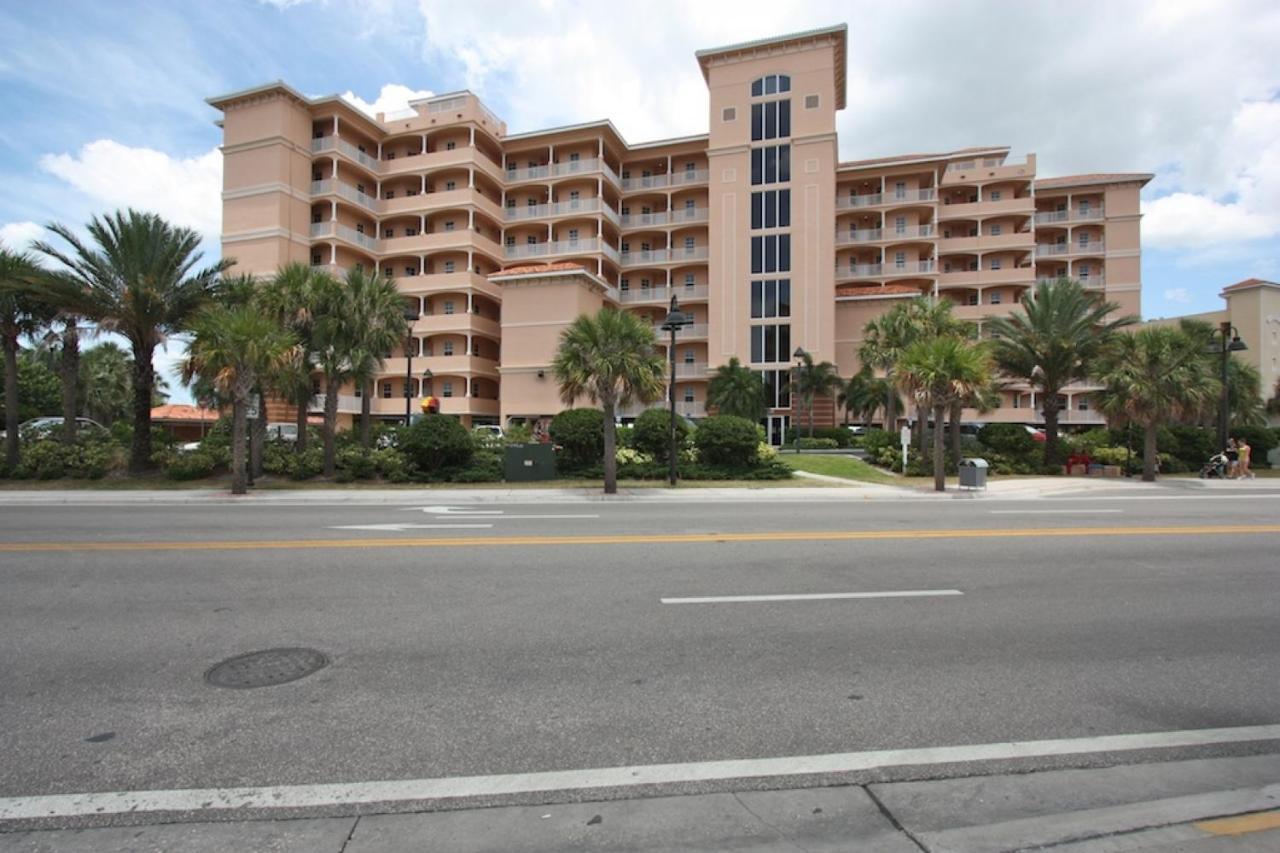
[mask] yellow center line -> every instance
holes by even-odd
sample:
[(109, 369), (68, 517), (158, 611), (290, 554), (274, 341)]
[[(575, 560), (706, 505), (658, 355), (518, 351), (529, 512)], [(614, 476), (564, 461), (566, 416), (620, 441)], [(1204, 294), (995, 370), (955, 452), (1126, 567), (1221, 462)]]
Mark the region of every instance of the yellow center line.
[(1258, 832), (1280, 829), (1280, 811), (1271, 811), (1194, 823), (1196, 828), (1213, 835), (1235, 836)]
[(831, 531), (788, 531), (729, 533), (564, 535), (556, 536), (480, 536), (445, 538), (285, 539), (264, 540), (19, 542), (0, 543), (0, 553), (149, 551), (190, 550), (215, 551), (291, 549), (427, 548), (491, 547), (496, 546), (536, 546), (783, 542), (818, 542), (896, 540), (1071, 537), (1107, 537), (1260, 534), (1280, 533), (1280, 525), (1202, 525), (1198, 526), (1134, 526), (1000, 529), (996, 528), (958, 529)]

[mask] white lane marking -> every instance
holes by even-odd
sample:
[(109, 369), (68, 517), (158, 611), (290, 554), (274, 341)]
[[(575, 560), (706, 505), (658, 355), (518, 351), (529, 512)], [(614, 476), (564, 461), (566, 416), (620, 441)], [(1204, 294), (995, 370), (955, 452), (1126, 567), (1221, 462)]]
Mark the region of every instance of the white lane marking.
[(389, 523), (382, 524), (331, 526), (326, 529), (341, 530), (399, 531), (414, 529), (487, 529), (492, 528), (493, 524), (465, 524), (461, 523), (439, 524), (401, 524)]
[(1123, 513), (1125, 510), (1117, 509), (1041, 509), (1037, 510), (989, 510), (990, 514), (1014, 515), (1027, 514), (1046, 514), (1050, 515), (1067, 514), (1108, 514)]
[(483, 776), (253, 787), (106, 792), (0, 798), (0, 820), (182, 811), (209, 812), (263, 808), (289, 808), (384, 803), (691, 782), (854, 772), (887, 767), (913, 767), (963, 762), (988, 761), (1275, 740), (1280, 740), (1280, 724), (938, 747), (915, 748), (769, 758), (635, 766)]
[(427, 514), (444, 515), (503, 515), (503, 510), (484, 510), (459, 507), (441, 506), (428, 506), (424, 507), (406, 507), (401, 509), (408, 511), (420, 511)]
[[(487, 516), (496, 521), (502, 521), (514, 519), (520, 520), (537, 519), (599, 519), (599, 514), (549, 514), (505, 515), (499, 517), (495, 515)], [(447, 515), (435, 515), (435, 519), (450, 518), (456, 518), (462, 515), (472, 515), (468, 514), (455, 513)]]
[(955, 589), (940, 589), (936, 590), (917, 590), (835, 593), (746, 595), (736, 596), (675, 597), (659, 599), (662, 604), (701, 604), (724, 603), (854, 599), (868, 599), (949, 596), (960, 596), (964, 593)]

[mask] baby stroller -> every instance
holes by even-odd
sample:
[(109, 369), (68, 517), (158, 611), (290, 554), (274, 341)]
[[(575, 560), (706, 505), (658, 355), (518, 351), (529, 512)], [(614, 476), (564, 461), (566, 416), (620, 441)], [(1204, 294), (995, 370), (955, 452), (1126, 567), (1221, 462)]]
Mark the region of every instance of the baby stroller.
[(1229, 462), (1227, 457), (1224, 452), (1219, 452), (1211, 457), (1204, 465), (1199, 473), (1199, 477), (1203, 479), (1227, 479)]

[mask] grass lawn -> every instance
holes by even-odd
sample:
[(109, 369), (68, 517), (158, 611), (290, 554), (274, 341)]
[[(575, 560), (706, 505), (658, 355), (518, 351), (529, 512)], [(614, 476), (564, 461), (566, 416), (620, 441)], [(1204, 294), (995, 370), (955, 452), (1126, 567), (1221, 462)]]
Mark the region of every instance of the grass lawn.
[(838, 455), (794, 454), (780, 453), (778, 458), (795, 470), (877, 484), (904, 485), (904, 479), (890, 474), (855, 457)]
[[(287, 478), (263, 477), (249, 491), (332, 490), (360, 490), (364, 489), (417, 491), (424, 490), (484, 489), (523, 490), (552, 489), (603, 489), (603, 480), (566, 479), (521, 483), (414, 483), (396, 484), (366, 481), (343, 483), (321, 480), (295, 481)], [(107, 477), (100, 480), (28, 480), (0, 479), (0, 491), (100, 490), (105, 491), (154, 490), (230, 490), (230, 477), (226, 475), (191, 481), (174, 481), (160, 475), (152, 477)], [(839, 484), (794, 478), (786, 480), (760, 481), (740, 480), (680, 481), (678, 489), (732, 488), (768, 489), (773, 488), (830, 488)], [(667, 481), (649, 480), (619, 480), (618, 489), (640, 489), (667, 488)]]

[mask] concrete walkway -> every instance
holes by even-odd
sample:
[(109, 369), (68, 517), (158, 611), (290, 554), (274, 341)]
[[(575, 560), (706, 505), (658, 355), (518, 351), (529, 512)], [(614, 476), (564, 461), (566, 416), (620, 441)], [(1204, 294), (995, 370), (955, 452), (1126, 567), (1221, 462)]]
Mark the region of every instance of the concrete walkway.
[(394, 804), (377, 815), (229, 821), (0, 832), (0, 853), (123, 853), (127, 851), (281, 851), (349, 853), (524, 851), (874, 851), (878, 853), (994, 853), (1049, 848), (1077, 853), (1111, 853), (1140, 850), (1169, 853), (1247, 853), (1280, 850), (1280, 754), (934, 780), (775, 791), (747, 791), (562, 804), (398, 813), (414, 804)]

